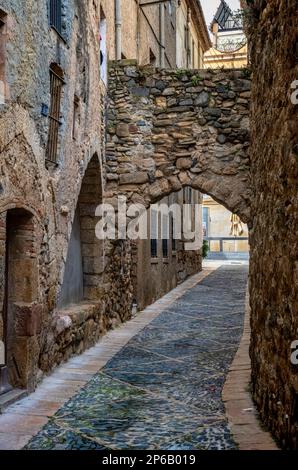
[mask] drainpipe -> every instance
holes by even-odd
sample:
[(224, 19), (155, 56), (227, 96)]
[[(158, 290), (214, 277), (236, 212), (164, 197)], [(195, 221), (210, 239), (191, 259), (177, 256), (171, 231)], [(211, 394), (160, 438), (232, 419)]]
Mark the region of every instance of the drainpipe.
[(115, 28), (116, 48), (116, 60), (121, 60), (122, 56), (122, 39), (121, 34), (122, 30), (122, 26), (121, 5), (121, 0), (115, 0)]
[(165, 12), (164, 5), (162, 2), (159, 6), (160, 12), (160, 60), (160, 67), (163, 68), (165, 67)]

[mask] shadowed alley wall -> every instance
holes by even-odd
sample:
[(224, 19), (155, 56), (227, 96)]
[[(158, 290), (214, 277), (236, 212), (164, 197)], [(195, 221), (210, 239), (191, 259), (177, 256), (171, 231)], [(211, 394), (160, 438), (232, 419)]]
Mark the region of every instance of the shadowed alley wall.
[(296, 0), (273, 0), (269, 1), (256, 0), (248, 2), (247, 16), (251, 43), (251, 57), (253, 77), (251, 123), (252, 130), (251, 167), (253, 188), (252, 207), (252, 219), (253, 223), (250, 239), (251, 248), (250, 291), (252, 314), (252, 332), (251, 355), (252, 363), (253, 395), (264, 421), (284, 448), (298, 448), (298, 366), (291, 364), (291, 342), (298, 339), (298, 239), (298, 204), (297, 191), (298, 169), (298, 106), (291, 99), (293, 81), (298, 79), (298, 41), (297, 32), (298, 13)]

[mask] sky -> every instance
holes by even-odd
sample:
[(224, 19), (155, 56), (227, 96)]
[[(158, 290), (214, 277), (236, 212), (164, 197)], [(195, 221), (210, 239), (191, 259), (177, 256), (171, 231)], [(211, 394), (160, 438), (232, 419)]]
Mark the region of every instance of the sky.
[[(206, 21), (208, 28), (216, 12), (221, 0), (200, 0), (205, 16)], [(236, 10), (240, 8), (240, 0), (226, 0), (226, 2), (230, 7), (232, 10)]]

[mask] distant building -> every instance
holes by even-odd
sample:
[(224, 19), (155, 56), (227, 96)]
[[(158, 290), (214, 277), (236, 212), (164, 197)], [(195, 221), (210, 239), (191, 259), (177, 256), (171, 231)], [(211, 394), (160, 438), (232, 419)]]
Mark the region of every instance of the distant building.
[[(226, 1), (222, 0), (216, 12), (210, 27), (213, 47), (206, 52), (204, 56), (204, 69), (231, 68), (238, 68), (247, 67), (248, 59), (247, 39), (243, 29), (243, 19), (240, 11), (233, 12)], [(248, 236), (248, 230), (246, 226), (242, 226), (240, 221), (237, 229), (237, 217), (208, 196), (204, 196), (203, 207), (203, 223), (204, 237), (208, 240), (210, 251), (209, 257), (216, 258), (247, 257), (249, 251)]]
[[(107, 330), (130, 318), (135, 303), (146, 305), (201, 268), (202, 253), (200, 249), (184, 251), (184, 240), (167, 239), (161, 234), (137, 244), (137, 250), (132, 257), (133, 244), (125, 240), (101, 240), (96, 233), (97, 222), (96, 209), (109, 198), (108, 189), (117, 184), (107, 171), (108, 148), (106, 122), (116, 109), (107, 101), (108, 60), (133, 59), (139, 64), (175, 68), (177, 61), (177, 19), (187, 4), (187, 66), (195, 67), (208, 44), (207, 28), (198, 2), (111, 0), (80, 1), (40, 0), (38, 6), (26, 9), (26, 16), (19, 0), (2, 0), (0, 11), (0, 259), (0, 395), (8, 394), (12, 388), (18, 390), (14, 398), (25, 392), (34, 390), (39, 380), (55, 366), (94, 344)], [(196, 189), (185, 188), (166, 199), (165, 203), (201, 203), (201, 194)], [(127, 171), (120, 155), (110, 155), (109, 167), (118, 166), (126, 177), (135, 178), (133, 164)], [(126, 148), (127, 142), (137, 142), (134, 127), (113, 137)], [(155, 173), (145, 168), (152, 181), (160, 176), (159, 169), (152, 165)], [(124, 100), (119, 104), (122, 112), (121, 125), (127, 125)], [(129, 81), (133, 87), (135, 77), (132, 69)], [(138, 157), (142, 162), (144, 154), (140, 151)], [(165, 86), (162, 79), (158, 86)]]
[[(106, 19), (106, 26), (103, 30), (106, 34), (101, 37), (102, 44), (107, 44), (107, 60), (122, 59), (135, 59), (139, 65), (149, 65), (165, 68), (180, 68), (184, 69), (203, 68), (203, 54), (212, 46), (200, 2), (196, 0), (188, 0), (156, 2), (144, 0), (138, 3), (133, 0), (114, 2), (122, 8), (111, 8), (110, 1), (101, 1), (101, 17)], [(160, 232), (153, 235), (151, 240), (140, 240), (135, 243), (133, 254), (134, 308), (142, 308), (151, 303), (173, 288), (187, 277), (201, 269), (202, 255), (201, 250), (185, 252), (183, 240), (167, 239)], [(185, 188), (178, 193), (174, 193), (160, 202), (167, 205), (176, 204), (199, 204), (203, 198), (198, 191)], [(150, 213), (148, 209), (149, 226), (151, 224)]]
[(225, 0), (222, 0), (218, 9), (210, 26), (210, 30), (212, 35), (212, 41), (213, 47), (206, 52), (204, 58), (204, 68), (237, 68), (246, 67), (248, 61), (247, 56), (248, 52), (247, 45), (247, 40), (243, 28), (243, 19), (240, 11), (233, 12)]
[(105, 33), (105, 39), (102, 34), (102, 39), (107, 45), (107, 60), (134, 59), (141, 65), (147, 65), (152, 64), (153, 66), (175, 68), (176, 64), (176, 2), (172, 0), (164, 2), (153, 2), (145, 0), (138, 2), (134, 0), (102, 0), (100, 3), (101, 17), (106, 22)]
[(203, 233), (204, 239), (208, 241), (209, 245), (209, 258), (222, 259), (227, 259), (240, 258), (244, 259), (248, 258), (249, 249), (248, 234), (248, 229), (247, 225), (242, 223), (237, 215), (233, 214), (224, 207), (219, 204), (208, 195), (204, 195), (203, 200)]
[(134, 0), (117, 1), (101, 0), (102, 38), (103, 44), (107, 44), (108, 59), (136, 59), (138, 64), (169, 68), (203, 68), (203, 55), (212, 45), (209, 36), (202, 8), (199, 0), (170, 0), (161, 2), (145, 0), (138, 2)]
[(203, 63), (204, 53), (210, 48), (211, 44), (201, 5), (199, 0), (179, 0), (176, 14), (177, 20), (176, 60), (178, 68), (203, 68)]

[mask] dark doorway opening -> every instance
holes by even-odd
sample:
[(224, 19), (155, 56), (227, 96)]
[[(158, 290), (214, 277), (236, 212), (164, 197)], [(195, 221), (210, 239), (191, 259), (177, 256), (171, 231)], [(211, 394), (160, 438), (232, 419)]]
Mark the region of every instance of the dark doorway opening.
[(38, 269), (34, 220), (34, 216), (26, 210), (20, 209), (14, 209), (1, 216), (2, 242), (2, 284), (1, 299), (2, 309), (1, 334), (2, 352), (0, 360), (0, 393), (3, 394), (12, 388), (25, 389), (30, 386), (30, 380), (32, 373), (32, 364), (35, 350), (34, 346), (35, 338), (40, 329), (41, 317), (41, 309), (37, 302), (38, 292)]

